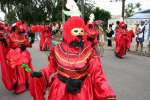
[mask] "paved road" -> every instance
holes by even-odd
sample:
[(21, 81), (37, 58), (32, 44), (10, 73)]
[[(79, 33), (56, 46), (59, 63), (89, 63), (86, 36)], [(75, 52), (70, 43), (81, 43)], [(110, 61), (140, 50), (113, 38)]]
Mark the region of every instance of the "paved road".
[[(110, 50), (106, 50), (105, 53), (104, 57), (102, 59), (104, 70), (111, 85), (115, 91), (119, 100), (150, 100), (150, 58), (146, 57), (144, 57), (128, 54), (127, 55), (125, 58), (126, 59), (119, 59), (114, 56), (112, 51)], [(6, 90), (3, 85), (1, 79), (0, 82), (0, 100), (32, 100), (32, 98), (30, 96), (28, 91), (22, 94), (16, 95)], [(49, 53), (39, 53), (38, 46), (36, 43), (31, 51), (33, 59), (33, 63), (37, 70), (39, 70), (43, 65), (47, 65), (47, 54)]]

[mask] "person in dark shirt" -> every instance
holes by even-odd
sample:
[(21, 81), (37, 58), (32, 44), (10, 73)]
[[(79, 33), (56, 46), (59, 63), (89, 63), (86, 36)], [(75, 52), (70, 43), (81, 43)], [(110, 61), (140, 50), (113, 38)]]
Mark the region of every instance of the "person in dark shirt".
[(109, 24), (108, 30), (105, 31), (107, 31), (107, 35), (108, 45), (107, 43), (108, 47), (112, 47), (112, 36), (114, 33), (113, 29), (112, 28), (112, 24)]

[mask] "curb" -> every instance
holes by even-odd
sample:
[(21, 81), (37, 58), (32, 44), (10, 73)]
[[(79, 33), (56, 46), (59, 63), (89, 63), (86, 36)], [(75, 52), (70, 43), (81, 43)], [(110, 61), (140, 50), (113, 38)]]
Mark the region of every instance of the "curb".
[[(126, 53), (137, 55), (140, 56), (150, 57), (150, 52), (147, 51), (141, 52), (131, 50)], [(105, 48), (105, 50), (113, 51), (115, 49), (110, 49), (106, 48), (108, 49)]]
[(150, 57), (150, 52), (146, 51), (142, 52), (134, 51), (128, 51), (128, 53), (133, 54), (140, 56), (143, 56)]

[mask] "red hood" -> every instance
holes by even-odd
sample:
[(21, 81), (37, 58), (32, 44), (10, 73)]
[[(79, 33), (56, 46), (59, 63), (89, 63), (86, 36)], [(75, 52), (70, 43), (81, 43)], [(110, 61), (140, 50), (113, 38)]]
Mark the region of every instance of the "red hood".
[(71, 30), (74, 28), (81, 28), (85, 29), (85, 26), (84, 21), (81, 17), (77, 17), (75, 16), (70, 18), (64, 23), (63, 32), (63, 37), (64, 41), (68, 43), (68, 44), (73, 41), (75, 40), (79, 40), (77, 37), (72, 35)]

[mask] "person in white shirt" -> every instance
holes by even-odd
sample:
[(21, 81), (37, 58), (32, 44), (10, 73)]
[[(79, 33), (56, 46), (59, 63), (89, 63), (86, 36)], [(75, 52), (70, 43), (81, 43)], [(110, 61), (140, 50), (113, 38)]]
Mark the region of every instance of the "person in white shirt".
[(141, 53), (143, 50), (143, 45), (145, 32), (145, 27), (144, 23), (146, 22), (142, 21), (141, 20), (141, 24), (138, 28), (137, 26), (136, 33), (137, 37), (136, 38), (137, 45), (136, 46), (136, 51), (138, 51), (138, 48), (140, 44), (141, 51), (140, 49)]

